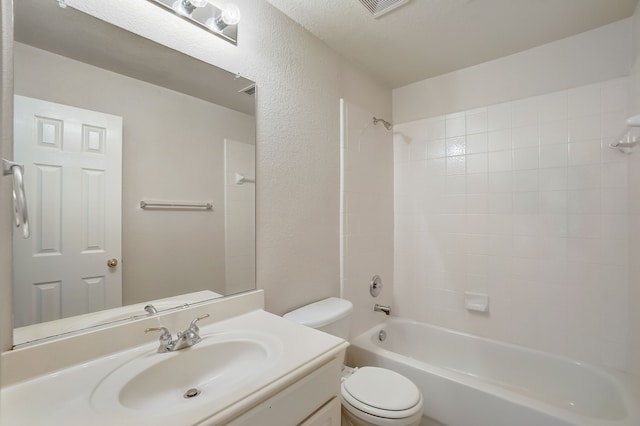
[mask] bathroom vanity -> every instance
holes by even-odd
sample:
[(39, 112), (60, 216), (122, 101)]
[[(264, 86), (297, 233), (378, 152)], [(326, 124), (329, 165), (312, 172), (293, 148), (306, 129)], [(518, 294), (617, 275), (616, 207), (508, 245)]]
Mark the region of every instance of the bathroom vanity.
[[(336, 425), (340, 425), (340, 370), (348, 344), (342, 339), (296, 324), (264, 311), (262, 290), (208, 302), (129, 322), (110, 325), (96, 330), (23, 347), (2, 354), (2, 380), (0, 425), (62, 424), (69, 425), (154, 425), (158, 424), (191, 425)], [(147, 328), (165, 327), (173, 333), (186, 328), (192, 320), (205, 314), (211, 316), (199, 322), (201, 341), (193, 346), (173, 352), (158, 353), (157, 333), (144, 333)]]

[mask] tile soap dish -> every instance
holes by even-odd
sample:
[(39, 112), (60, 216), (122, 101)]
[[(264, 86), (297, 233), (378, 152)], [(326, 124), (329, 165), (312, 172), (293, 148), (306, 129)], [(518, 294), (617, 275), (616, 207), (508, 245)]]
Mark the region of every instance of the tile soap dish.
[(464, 292), (464, 301), (466, 310), (481, 312), (488, 312), (489, 308), (489, 298), (488, 294), (480, 293), (468, 292)]

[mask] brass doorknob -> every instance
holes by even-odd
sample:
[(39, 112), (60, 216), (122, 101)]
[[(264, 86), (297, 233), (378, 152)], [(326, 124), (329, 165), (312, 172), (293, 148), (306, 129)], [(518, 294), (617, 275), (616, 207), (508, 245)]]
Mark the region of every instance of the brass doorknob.
[(107, 266), (110, 268), (115, 268), (118, 264), (118, 260), (114, 258), (113, 259), (109, 259), (107, 262)]

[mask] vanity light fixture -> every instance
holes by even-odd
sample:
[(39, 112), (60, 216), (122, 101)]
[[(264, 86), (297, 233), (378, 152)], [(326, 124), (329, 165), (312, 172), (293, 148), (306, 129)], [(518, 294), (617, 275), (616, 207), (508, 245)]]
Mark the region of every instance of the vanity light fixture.
[[(234, 3), (227, 3), (223, 6), (214, 5), (211, 0), (148, 0), (151, 2), (202, 28), (237, 46), (237, 34), (238, 24), (240, 20), (240, 10)], [(214, 2), (218, 4), (221, 2)]]

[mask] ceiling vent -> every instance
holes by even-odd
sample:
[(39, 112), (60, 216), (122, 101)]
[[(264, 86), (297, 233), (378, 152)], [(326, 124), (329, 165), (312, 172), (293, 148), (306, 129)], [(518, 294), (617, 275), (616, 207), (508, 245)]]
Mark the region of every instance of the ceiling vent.
[(359, 0), (362, 5), (372, 14), (374, 18), (379, 18), (389, 12), (409, 2), (411, 0)]
[(255, 94), (256, 89), (256, 85), (254, 84), (251, 85), (246, 87), (238, 91), (239, 93), (243, 93), (247, 95), (252, 96)]

